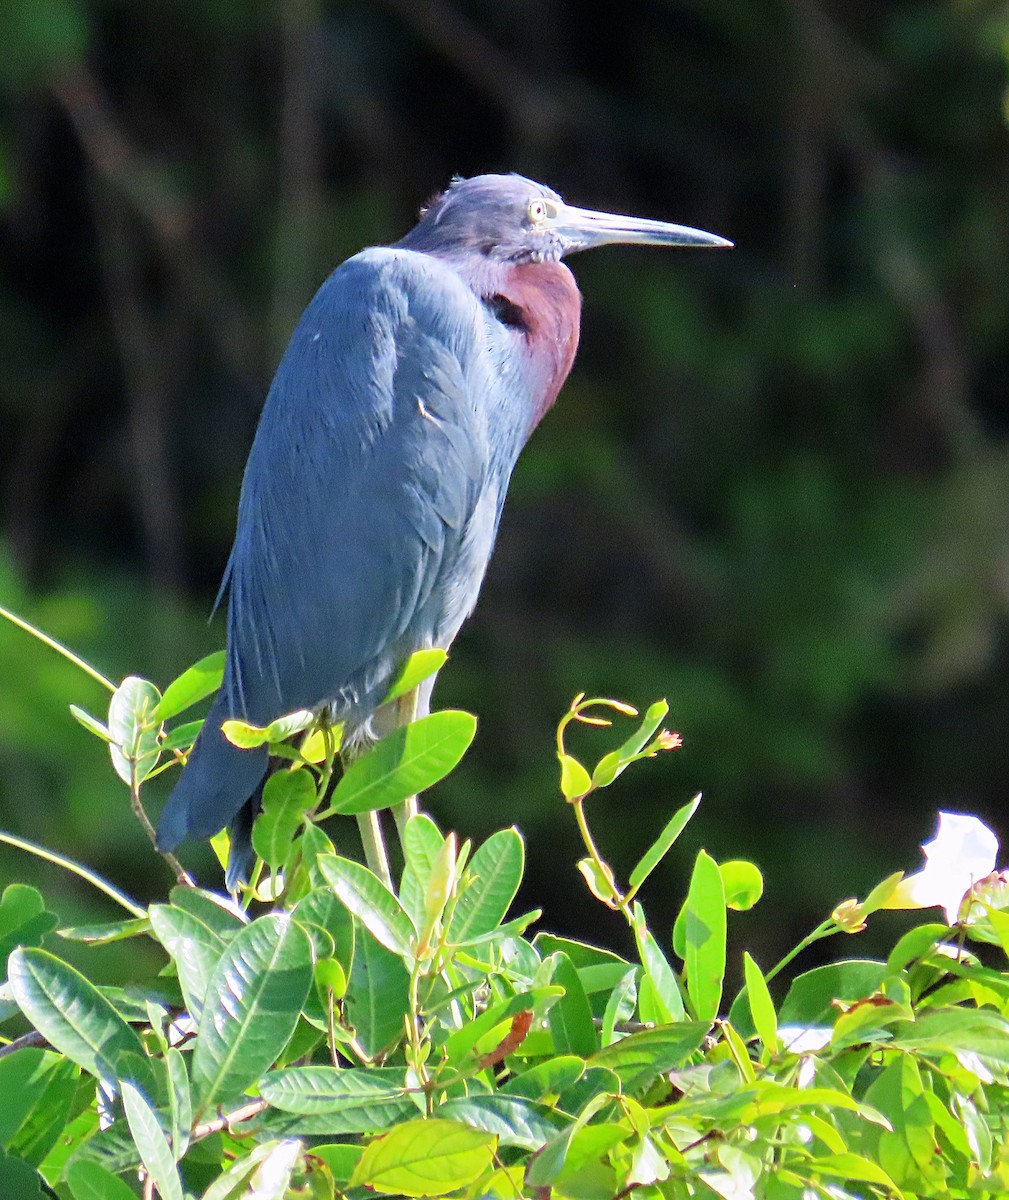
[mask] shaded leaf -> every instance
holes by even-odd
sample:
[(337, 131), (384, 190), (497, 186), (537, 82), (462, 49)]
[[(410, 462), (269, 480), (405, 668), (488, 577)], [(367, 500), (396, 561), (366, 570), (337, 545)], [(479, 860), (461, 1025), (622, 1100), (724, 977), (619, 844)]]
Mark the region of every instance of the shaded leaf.
[(277, 771), (267, 780), (262, 793), (262, 809), (253, 826), (252, 838), (254, 850), (274, 872), (284, 866), (291, 848), (291, 844), (307, 812), (314, 808), (318, 800), (314, 778), (306, 768), (292, 771)]
[(153, 1180), (163, 1200), (183, 1200), (182, 1186), (175, 1164), (174, 1156), (156, 1115), (141, 1092), (131, 1082), (125, 1081), (121, 1085), (121, 1094), (127, 1122), (144, 1165)]
[(631, 1034), (597, 1052), (589, 1061), (589, 1065), (604, 1067), (616, 1073), (626, 1091), (633, 1093), (641, 1091), (660, 1075), (678, 1066), (700, 1047), (710, 1026), (707, 1022), (683, 1022)]
[(198, 1022), (202, 1014), (204, 1001), (214, 973), (228, 943), (211, 927), (192, 913), (171, 905), (152, 905), (149, 911), (150, 922), (156, 936), (175, 963), (186, 1006), (194, 1020)]
[(357, 1041), (368, 1055), (375, 1056), (402, 1036), (404, 1017), (409, 1009), (408, 996), (409, 974), (402, 958), (380, 944), (364, 927), (355, 931), (355, 949), (344, 1005), (345, 1016), (356, 1032)]

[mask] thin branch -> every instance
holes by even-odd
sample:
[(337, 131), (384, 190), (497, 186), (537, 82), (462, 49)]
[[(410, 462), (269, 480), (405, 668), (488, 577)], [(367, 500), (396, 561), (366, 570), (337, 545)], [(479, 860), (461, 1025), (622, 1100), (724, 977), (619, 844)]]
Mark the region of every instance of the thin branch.
[(0, 1059), (10, 1055), (26, 1047), (41, 1046), (49, 1046), (48, 1040), (40, 1033), (33, 1030), (0, 1047)]
[(258, 1099), (250, 1102), (229, 1113), (221, 1114), (212, 1120), (200, 1124), (194, 1127), (191, 1133), (191, 1141), (197, 1141), (219, 1132), (229, 1131), (235, 1126), (250, 1120), (265, 1110), (268, 1106), (268, 1102), (264, 1099)]

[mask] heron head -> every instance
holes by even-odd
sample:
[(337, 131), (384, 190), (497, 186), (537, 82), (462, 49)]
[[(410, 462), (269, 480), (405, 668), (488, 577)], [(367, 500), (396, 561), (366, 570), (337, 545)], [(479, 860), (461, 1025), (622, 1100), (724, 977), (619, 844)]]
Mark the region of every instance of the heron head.
[(469, 253), (504, 261), (558, 261), (567, 254), (605, 244), (628, 243), (675, 246), (731, 247), (732, 243), (724, 238), (686, 226), (583, 209), (568, 205), (552, 189), (518, 175), (486, 175), (456, 180), (423, 210), (419, 223), (397, 244), (430, 253)]

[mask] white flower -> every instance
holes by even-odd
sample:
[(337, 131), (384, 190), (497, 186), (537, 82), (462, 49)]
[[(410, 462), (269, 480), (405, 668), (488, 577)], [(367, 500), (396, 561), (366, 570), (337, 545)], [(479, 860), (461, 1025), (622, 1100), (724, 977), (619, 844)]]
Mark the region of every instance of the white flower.
[(966, 814), (939, 812), (939, 831), (933, 841), (922, 844), (927, 863), (921, 871), (900, 881), (883, 906), (887, 908), (927, 908), (937, 906), (944, 908), (948, 925), (956, 924), (963, 900), (974, 884), (994, 872), (999, 845), (997, 838), (977, 817)]

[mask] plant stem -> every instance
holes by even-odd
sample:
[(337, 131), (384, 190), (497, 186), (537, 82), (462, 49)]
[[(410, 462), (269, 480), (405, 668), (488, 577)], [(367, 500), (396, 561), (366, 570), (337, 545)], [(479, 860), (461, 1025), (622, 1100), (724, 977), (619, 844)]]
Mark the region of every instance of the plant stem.
[(54, 650), (113, 693), (117, 691), (117, 686), (100, 672), (59, 642), (23, 618), (0, 605), (0, 615), (50, 648)]
[(194, 881), (174, 854), (168, 851), (159, 851), (157, 845), (157, 836), (156, 831), (146, 812), (140, 797), (140, 788), (136, 776), (136, 766), (135, 761), (131, 767), (131, 777), (130, 796), (131, 806), (135, 815), (148, 836), (155, 851), (163, 857), (176, 877), (178, 883), (185, 886), (194, 886)]
[(772, 969), (765, 973), (765, 980), (770, 981), (786, 966), (806, 948), (813, 943), (838, 931), (838, 927), (833, 920), (828, 918), (809, 934), (780, 960)]
[(142, 919), (147, 917), (147, 911), (96, 873), (76, 862), (25, 839), (19, 838), (0, 831), (0, 841), (33, 854), (40, 858), (70, 871), (91, 884), (129, 911), (133, 916)]
[(572, 803), (583, 842), (596, 868), (611, 886), (614, 899), (619, 909), (633, 929), (634, 919), (626, 899), (621, 893), (613, 878), (612, 872), (602, 858), (596, 846), (585, 816), (583, 805), (585, 797), (581, 797)]
[(391, 891), (394, 890), (388, 858), (378, 812), (373, 811), (359, 814), (357, 819), (366, 859), (369, 867)]

